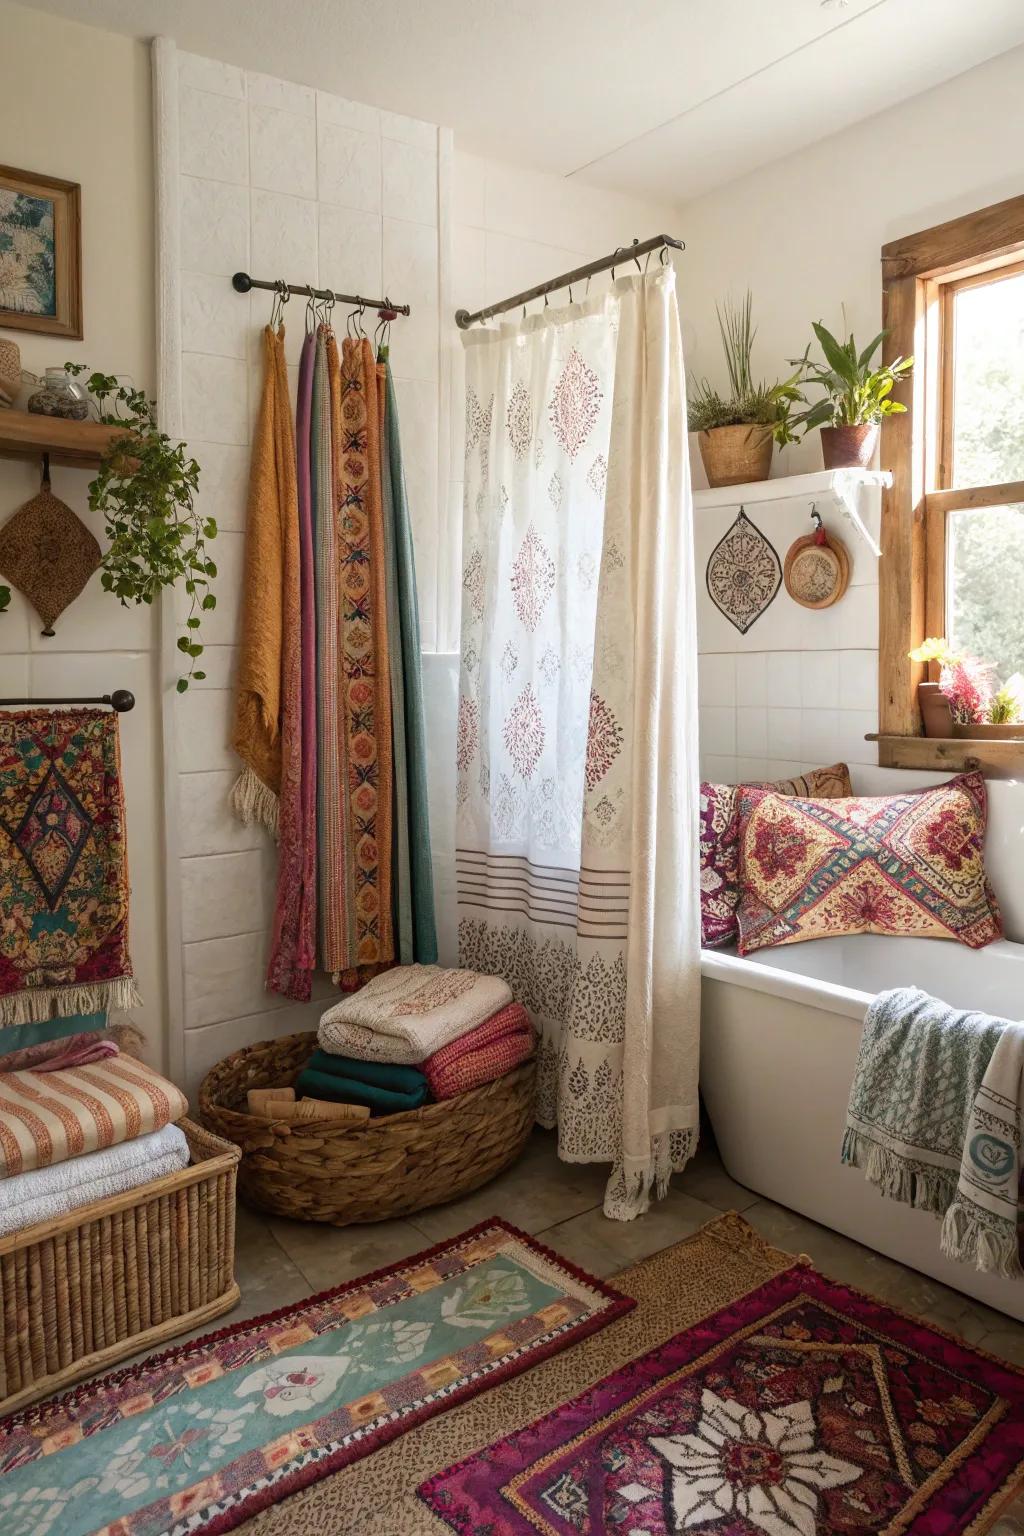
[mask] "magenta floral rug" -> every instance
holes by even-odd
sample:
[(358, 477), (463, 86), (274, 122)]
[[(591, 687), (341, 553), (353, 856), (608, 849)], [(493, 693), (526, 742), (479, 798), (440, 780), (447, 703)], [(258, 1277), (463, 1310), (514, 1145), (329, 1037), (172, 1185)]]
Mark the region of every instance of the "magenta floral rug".
[(1008, 1500), (1024, 1486), (1024, 1374), (799, 1265), (618, 1371), (575, 1400), (424, 1483), (418, 1494), (452, 1530), (465, 1536), (658, 1536), (700, 1530), (720, 1536), (858, 1536), (861, 1532), (946, 1536), (985, 1531)]

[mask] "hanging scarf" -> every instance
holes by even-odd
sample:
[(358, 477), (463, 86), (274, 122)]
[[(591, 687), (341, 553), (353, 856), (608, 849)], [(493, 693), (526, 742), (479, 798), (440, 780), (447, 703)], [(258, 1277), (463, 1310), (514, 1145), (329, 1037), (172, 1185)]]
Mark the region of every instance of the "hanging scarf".
[(390, 963), (394, 956), (391, 877), (392, 849), (392, 751), (390, 683), (387, 638), (387, 608), (380, 451), (381, 427), (377, 375), (369, 340), (344, 339), (341, 375), (341, 439), (335, 451), (339, 506), (338, 554), (340, 595), (339, 652), (343, 731), (349, 772), (344, 794), (351, 849), (352, 922), (344, 936), (344, 964), (334, 967), (335, 978), (346, 982), (343, 972)]
[[(421, 670), (420, 632), (414, 551), (403, 462), (397, 398), (386, 349), (382, 347), (386, 393), (385, 436), (384, 447), (387, 525), (389, 595), (394, 593), (397, 621), (389, 610), (389, 636), (393, 679), (397, 671), (401, 686), (392, 688), (394, 716), (401, 726), (403, 782), (399, 785), (399, 727), (395, 729), (396, 813), (396, 837), (403, 835), (407, 860), (412, 927), (412, 954), (407, 958), (428, 965), (438, 960), (426, 772), (427, 753)], [(396, 857), (396, 870), (404, 879), (405, 864)], [(408, 963), (403, 940), (402, 963)]]
[[(283, 573), (297, 529), (294, 443), (287, 392), (279, 389), (278, 353), (283, 349), (283, 328), (277, 336), (269, 326), (264, 329), (264, 377), (260, 408), (254, 435), (249, 484), (241, 648), (232, 743), (244, 766), (232, 792), (232, 805), (243, 822), (257, 821), (276, 834), (282, 771), (281, 713), (283, 684), (286, 673), (285, 651), (298, 620), (298, 595), (287, 592)], [(290, 597), (294, 597), (294, 611), (288, 609)]]
[(310, 451), (310, 428), (315, 341), (307, 334), (301, 356), (296, 441), (292, 442), (287, 400), (287, 375), (282, 344), (277, 353), (277, 386), (287, 427), (289, 462), (297, 462), (296, 535), (289, 543), (284, 569), (285, 595), (285, 660), (282, 674), (285, 680), (279, 854), (274, 922), (267, 980), (268, 989), (299, 1001), (309, 1000), (316, 959), (316, 694), (315, 609)]

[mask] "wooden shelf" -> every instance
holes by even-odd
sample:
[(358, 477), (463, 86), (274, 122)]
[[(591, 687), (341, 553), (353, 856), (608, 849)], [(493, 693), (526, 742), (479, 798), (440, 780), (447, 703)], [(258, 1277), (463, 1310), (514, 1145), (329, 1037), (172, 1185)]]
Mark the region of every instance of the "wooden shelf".
[(990, 777), (1016, 779), (1024, 777), (1024, 740), (1017, 738), (996, 739), (986, 738), (939, 738), (870, 733), (864, 739), (878, 743), (880, 766), (920, 770), (927, 769), (955, 772), (970, 771), (980, 767)]
[(837, 470), (824, 470), (789, 476), (770, 477), (764, 481), (716, 488), (693, 488), (694, 506), (700, 510), (773, 502), (798, 498), (834, 496), (845, 500), (852, 493), (863, 488), (883, 488), (889, 486), (892, 478), (889, 472), (849, 468)]
[(74, 421), (9, 409), (0, 409), (0, 456), (38, 459), (45, 453), (49, 454), (52, 463), (85, 468), (96, 468), (113, 440), (125, 434), (122, 428), (106, 426), (93, 421)]

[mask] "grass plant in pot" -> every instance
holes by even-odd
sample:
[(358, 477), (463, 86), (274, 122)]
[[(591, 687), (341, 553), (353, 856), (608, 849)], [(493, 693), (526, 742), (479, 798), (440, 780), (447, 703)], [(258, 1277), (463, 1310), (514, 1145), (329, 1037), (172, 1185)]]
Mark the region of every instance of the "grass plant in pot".
[(774, 444), (792, 442), (793, 406), (805, 403), (799, 387), (799, 371), (784, 381), (754, 383), (751, 364), (756, 328), (752, 321), (752, 296), (749, 289), (742, 304), (737, 307), (727, 300), (722, 309), (716, 308), (729, 379), (729, 394), (725, 397), (704, 378), (691, 382), (688, 416), (689, 429), (697, 433), (701, 456), (711, 488), (765, 480), (769, 476)]
[(810, 359), (810, 344), (802, 359), (793, 361), (805, 383), (816, 384), (824, 391), (822, 398), (795, 417), (793, 425), (808, 431), (820, 427), (824, 468), (869, 468), (875, 454), (881, 422), (885, 416), (905, 412), (906, 406), (892, 399), (893, 388), (913, 367), (913, 358), (896, 358), (892, 363), (873, 368), (872, 362), (887, 333), (882, 331), (862, 350), (858, 350), (853, 334), (843, 343), (830, 333), (820, 321), (812, 325), (825, 361), (821, 362)]

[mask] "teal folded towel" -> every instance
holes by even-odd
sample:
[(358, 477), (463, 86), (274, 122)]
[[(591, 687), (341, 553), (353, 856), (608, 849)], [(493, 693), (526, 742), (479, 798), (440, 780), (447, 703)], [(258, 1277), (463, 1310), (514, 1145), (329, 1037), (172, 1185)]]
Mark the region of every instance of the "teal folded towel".
[(296, 1095), (367, 1106), (374, 1115), (395, 1113), (418, 1108), (428, 1098), (425, 1078), (414, 1091), (397, 1091), (333, 1073), (322, 1072), (308, 1066), (298, 1074), (295, 1085)]
[(361, 1060), (334, 1054), (317, 1049), (306, 1064), (308, 1069), (360, 1082), (400, 1093), (414, 1093), (426, 1085), (426, 1078), (423, 1072), (414, 1066)]

